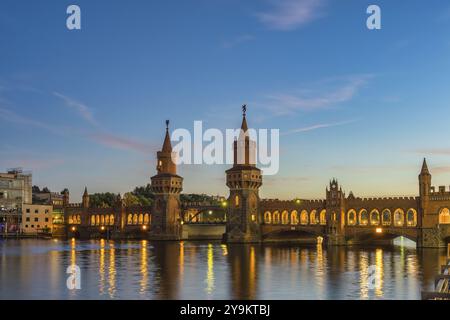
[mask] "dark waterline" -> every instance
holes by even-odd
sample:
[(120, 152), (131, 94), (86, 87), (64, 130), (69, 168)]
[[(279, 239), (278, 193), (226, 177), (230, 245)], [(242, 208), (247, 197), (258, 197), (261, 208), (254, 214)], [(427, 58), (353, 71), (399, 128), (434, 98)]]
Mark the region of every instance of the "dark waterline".
[[(182, 242), (152, 243), (148, 241), (104, 241), (0, 240), (0, 299), (420, 299), (421, 290), (431, 290), (440, 267), (446, 260), (446, 250), (401, 247), (360, 248), (281, 245), (225, 245), (218, 242)], [(81, 268), (81, 290), (68, 290), (66, 284), (68, 276), (65, 269), (74, 263)], [(381, 280), (374, 289), (369, 289), (370, 274), (367, 268), (374, 264), (381, 273)]]

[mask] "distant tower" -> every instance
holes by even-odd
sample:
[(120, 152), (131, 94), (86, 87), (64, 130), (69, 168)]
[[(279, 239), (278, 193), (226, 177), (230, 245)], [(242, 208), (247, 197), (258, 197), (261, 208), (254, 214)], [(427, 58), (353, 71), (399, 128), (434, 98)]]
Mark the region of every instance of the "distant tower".
[(243, 109), (243, 117), (240, 134), (237, 140), (234, 141), (234, 162), (233, 167), (226, 171), (226, 183), (230, 190), (230, 194), (228, 200), (228, 206), (226, 232), (226, 238), (228, 242), (259, 242), (261, 239), (261, 232), (260, 228), (261, 218), (259, 214), (259, 189), (262, 184), (262, 179), (261, 170), (256, 167), (256, 145), (254, 141), (250, 140), (246, 117), (246, 107), (244, 104)]
[(151, 177), (151, 189), (155, 194), (155, 198), (152, 207), (152, 220), (150, 234), (151, 238), (157, 240), (179, 240), (181, 237), (181, 218), (180, 201), (179, 196), (182, 190), (183, 178), (176, 174), (176, 166), (172, 159), (172, 149), (169, 131), (169, 122), (167, 119), (166, 124), (166, 130), (164, 142), (161, 151), (157, 152), (157, 175)]
[(87, 191), (87, 187), (86, 186), (82, 197), (82, 207), (85, 208), (89, 208), (89, 195)]
[(69, 190), (67, 188), (62, 191), (63, 199), (63, 207), (67, 207), (69, 205), (70, 201)]
[(333, 179), (330, 183), (326, 190), (326, 199), (327, 221), (327, 228), (326, 232), (328, 237), (328, 243), (334, 245), (339, 245), (345, 243), (345, 206), (345, 195), (338, 183), (337, 179)]
[(419, 192), (421, 204), (421, 208), (422, 212), (426, 211), (427, 206), (428, 208), (429, 199), (431, 188), (431, 183), (432, 177), (429, 171), (427, 164), (426, 159), (424, 158), (421, 171), (418, 177), (419, 179)]

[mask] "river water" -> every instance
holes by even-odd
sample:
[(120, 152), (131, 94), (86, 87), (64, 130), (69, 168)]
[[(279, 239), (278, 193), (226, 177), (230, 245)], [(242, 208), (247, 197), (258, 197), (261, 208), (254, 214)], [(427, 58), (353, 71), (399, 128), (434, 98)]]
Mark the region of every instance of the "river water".
[[(431, 290), (440, 267), (446, 260), (446, 250), (430, 249), (420, 250), (406, 246), (378, 247), (369, 248), (281, 245), (225, 245), (218, 242), (179, 242), (153, 243), (149, 241), (114, 241), (98, 240), (94, 241), (20, 240), (0, 240), (0, 299), (420, 299), (421, 290)], [(66, 273), (68, 266), (80, 266), (80, 289), (69, 290), (66, 283), (71, 275)]]

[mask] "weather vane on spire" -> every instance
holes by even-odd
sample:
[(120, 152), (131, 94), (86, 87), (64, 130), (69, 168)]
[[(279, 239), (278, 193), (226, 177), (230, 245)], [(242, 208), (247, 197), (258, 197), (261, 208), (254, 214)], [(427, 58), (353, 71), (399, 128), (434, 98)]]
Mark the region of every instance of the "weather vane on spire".
[(167, 130), (169, 126), (169, 122), (171, 121), (167, 120), (166, 121), (166, 128)]
[(246, 114), (247, 109), (247, 105), (245, 103), (242, 107), (243, 116), (247, 115)]

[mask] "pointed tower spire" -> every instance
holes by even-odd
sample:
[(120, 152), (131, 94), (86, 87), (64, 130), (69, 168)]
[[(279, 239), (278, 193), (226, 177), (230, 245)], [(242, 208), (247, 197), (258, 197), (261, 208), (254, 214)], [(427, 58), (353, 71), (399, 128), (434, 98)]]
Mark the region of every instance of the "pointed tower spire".
[(430, 173), (427, 165), (426, 158), (424, 158), (422, 167), (421, 171), (421, 175), (429, 175)]
[(243, 118), (241, 126), (241, 130), (244, 132), (247, 132), (248, 128), (247, 122), (246, 119), (246, 114), (247, 106), (245, 103), (242, 107), (243, 114)]
[(162, 152), (172, 152), (172, 148), (170, 139), (169, 128), (169, 120), (166, 120), (166, 132), (164, 141), (162, 149)]
[(89, 195), (87, 191), (87, 187), (86, 186), (82, 197), (82, 204), (83, 208), (89, 208), (89, 205), (90, 199)]

